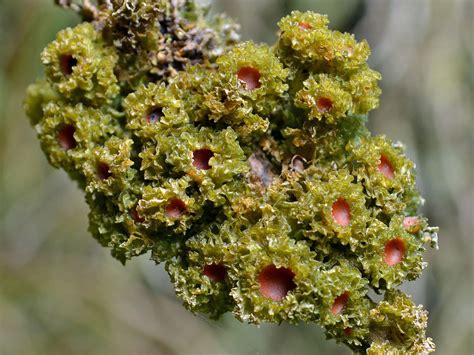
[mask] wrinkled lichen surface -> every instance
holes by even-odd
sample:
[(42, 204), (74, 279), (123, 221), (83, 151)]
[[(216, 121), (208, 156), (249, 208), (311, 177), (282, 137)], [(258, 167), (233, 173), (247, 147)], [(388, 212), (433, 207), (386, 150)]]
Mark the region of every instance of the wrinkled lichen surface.
[[(436, 246), (436, 230), (416, 211), (422, 202), (415, 186), (414, 164), (405, 156), (403, 146), (382, 136), (372, 136), (365, 126), (369, 111), (378, 107), (381, 75), (367, 66), (370, 50), (366, 41), (357, 42), (353, 35), (328, 30), (328, 17), (310, 12), (294, 12), (280, 21), (278, 42), (273, 46), (249, 42), (239, 43), (238, 26), (223, 16), (209, 18), (207, 10), (187, 0), (161, 1), (138, 0), (82, 1), (58, 0), (58, 4), (81, 13), (84, 23), (61, 31), (41, 55), (47, 77), (30, 86), (24, 107), (38, 134), (40, 144), (52, 166), (63, 169), (84, 190), (89, 209), (90, 233), (121, 262), (148, 252), (156, 263), (164, 262), (177, 294), (189, 310), (217, 319), (225, 312), (232, 312), (239, 320), (251, 323), (270, 322), (314, 322), (323, 326), (328, 336), (348, 345), (355, 351), (376, 354), (432, 353), (434, 342), (425, 336), (428, 313), (395, 288), (404, 282), (418, 278), (426, 265), (422, 257), (427, 243)], [(369, 291), (384, 295), (378, 304), (369, 295)]]

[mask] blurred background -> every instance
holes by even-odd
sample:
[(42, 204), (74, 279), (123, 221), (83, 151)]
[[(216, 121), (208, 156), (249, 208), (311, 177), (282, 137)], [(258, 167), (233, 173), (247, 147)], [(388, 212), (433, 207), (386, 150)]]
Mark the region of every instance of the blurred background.
[[(52, 0), (0, 0), (0, 354), (273, 354), (351, 354), (345, 348), (325, 339), (318, 325), (287, 326), (263, 325), (259, 327), (240, 323), (228, 315), (216, 323), (187, 312), (176, 298), (163, 268), (155, 265), (145, 256), (132, 261), (125, 268), (111, 257), (87, 232), (87, 210), (82, 194), (63, 172), (55, 170), (48, 165), (22, 108), (26, 86), (42, 74), (39, 55), (46, 44), (53, 40), (57, 31), (78, 22), (74, 15), (55, 7)], [(214, 12), (225, 11), (242, 25), (243, 38), (272, 43), (276, 39), (277, 20), (293, 9), (312, 10), (329, 15), (333, 29), (355, 32), (357, 39), (367, 38), (372, 48), (371, 66), (383, 74), (381, 105), (370, 117), (370, 130), (406, 143), (408, 155), (417, 163), (418, 185), (427, 201), (422, 212), (429, 217), (431, 224), (440, 226), (440, 251), (428, 250), (425, 257), (429, 264), (421, 279), (402, 286), (430, 311), (429, 335), (434, 338), (439, 354), (472, 354), (474, 350), (473, 270), (474, 190), (473, 147), (474, 31), (473, 27), (474, 1), (468, 0), (214, 0)]]

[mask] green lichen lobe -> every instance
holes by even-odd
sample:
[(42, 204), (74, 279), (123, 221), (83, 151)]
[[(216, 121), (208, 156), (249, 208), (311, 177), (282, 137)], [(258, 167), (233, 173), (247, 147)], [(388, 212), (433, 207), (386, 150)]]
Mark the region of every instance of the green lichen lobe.
[[(358, 42), (352, 35), (328, 29), (328, 17), (310, 12), (293, 12), (279, 22), (279, 38), (275, 46), (238, 41), (237, 26), (223, 16), (209, 18), (207, 10), (190, 1), (115, 0), (92, 2), (58, 1), (81, 14), (85, 21), (76, 27), (62, 30), (41, 55), (47, 78), (29, 86), (24, 108), (37, 132), (40, 145), (52, 166), (65, 170), (84, 192), (89, 209), (89, 231), (121, 263), (148, 252), (156, 263), (164, 262), (177, 293), (188, 310), (216, 319), (228, 311), (244, 322), (315, 322), (324, 327), (327, 335), (361, 353), (430, 353), (435, 347), (425, 335), (428, 314), (395, 287), (419, 277), (426, 266), (422, 256), (427, 242), (436, 247), (437, 231), (416, 211), (423, 200), (416, 190), (414, 164), (405, 156), (403, 146), (382, 136), (372, 136), (365, 125), (369, 112), (378, 106), (380, 74), (368, 67), (369, 46), (366, 41)], [(377, 303), (370, 298), (369, 291), (384, 294), (384, 300)]]

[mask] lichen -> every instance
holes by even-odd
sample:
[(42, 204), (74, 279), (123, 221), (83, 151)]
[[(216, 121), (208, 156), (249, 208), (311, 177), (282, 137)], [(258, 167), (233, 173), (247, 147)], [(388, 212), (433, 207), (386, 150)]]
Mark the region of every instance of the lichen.
[[(56, 1), (82, 15), (85, 22), (62, 31), (41, 55), (47, 77), (29, 86), (24, 108), (36, 130), (42, 149), (52, 166), (63, 169), (84, 191), (89, 209), (89, 232), (122, 263), (147, 252), (156, 263), (164, 263), (177, 294), (189, 310), (216, 319), (228, 311), (243, 322), (315, 322), (324, 327), (327, 335), (361, 353), (428, 353), (434, 350), (433, 342), (425, 336), (428, 313), (395, 288), (404, 282), (418, 278), (426, 264), (422, 257), (427, 243), (437, 247), (437, 229), (416, 211), (423, 201), (416, 189), (414, 165), (405, 155), (403, 146), (382, 136), (372, 136), (366, 126), (368, 113), (379, 105), (381, 75), (367, 66), (370, 49), (366, 41), (357, 42), (353, 35), (330, 30), (328, 17), (310, 12), (293, 12), (279, 22), (279, 37), (275, 46), (238, 41), (237, 26), (223, 16), (210, 18), (205, 9), (190, 1), (111, 0), (98, 2)], [(384, 301), (372, 301), (369, 291), (384, 294)]]

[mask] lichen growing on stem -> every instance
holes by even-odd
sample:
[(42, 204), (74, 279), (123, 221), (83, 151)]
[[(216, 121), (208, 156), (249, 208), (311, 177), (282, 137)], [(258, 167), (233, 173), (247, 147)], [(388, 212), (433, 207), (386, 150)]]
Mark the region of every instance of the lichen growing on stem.
[[(403, 146), (382, 136), (372, 136), (365, 126), (368, 113), (378, 106), (380, 74), (368, 67), (369, 46), (366, 41), (357, 42), (352, 35), (329, 30), (327, 16), (295, 11), (280, 21), (279, 41), (272, 47), (251, 42), (238, 43), (238, 26), (223, 16), (208, 18), (206, 9), (189, 0), (158, 1), (140, 0), (79, 1), (57, 0), (58, 5), (80, 12), (85, 22), (62, 31), (41, 55), (47, 78), (29, 86), (24, 108), (37, 132), (42, 149), (53, 166), (65, 170), (83, 189), (90, 209), (88, 230), (122, 262), (148, 252), (156, 263), (164, 262), (177, 293), (188, 309), (216, 319), (230, 311), (242, 322), (316, 322), (324, 327), (327, 335), (361, 353), (428, 353), (434, 350), (433, 342), (425, 336), (427, 313), (395, 288), (403, 282), (419, 277), (424, 267), (423, 254), (427, 242), (436, 247), (437, 231), (416, 210), (423, 201), (415, 187), (414, 164), (405, 156)], [(368, 295), (371, 290), (385, 295), (383, 300), (377, 303)]]

